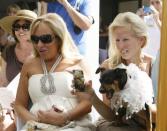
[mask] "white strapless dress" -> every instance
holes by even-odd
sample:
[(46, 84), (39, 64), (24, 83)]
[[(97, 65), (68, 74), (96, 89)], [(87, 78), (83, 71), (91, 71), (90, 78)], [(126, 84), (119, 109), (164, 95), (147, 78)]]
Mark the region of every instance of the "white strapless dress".
[[(75, 108), (78, 103), (76, 96), (71, 94), (72, 86), (71, 88), (73, 77), (73, 75), (66, 71), (62, 72), (56, 72), (52, 73), (54, 79), (54, 83), (56, 88), (56, 92), (55, 93), (51, 95), (47, 95), (41, 92), (41, 89), (40, 80), (43, 75), (44, 74), (40, 74), (32, 75), (29, 80), (29, 84), (28, 91), (33, 104), (30, 110), (30, 112), (36, 115), (39, 109), (40, 110), (45, 111), (51, 109), (54, 104), (57, 108), (58, 108), (64, 111), (70, 110)], [(38, 125), (51, 131), (51, 130), (62, 131), (91, 131), (93, 128), (94, 127), (91, 121), (91, 119), (89, 115), (88, 115), (77, 121), (73, 121), (64, 127), (60, 127), (47, 124), (39, 123)]]

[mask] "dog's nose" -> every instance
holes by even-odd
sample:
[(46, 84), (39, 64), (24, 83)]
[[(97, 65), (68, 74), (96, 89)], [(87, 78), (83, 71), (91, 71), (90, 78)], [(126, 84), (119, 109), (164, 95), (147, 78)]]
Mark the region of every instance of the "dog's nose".
[(101, 86), (99, 89), (99, 92), (103, 94), (106, 93), (106, 89), (105, 88)]

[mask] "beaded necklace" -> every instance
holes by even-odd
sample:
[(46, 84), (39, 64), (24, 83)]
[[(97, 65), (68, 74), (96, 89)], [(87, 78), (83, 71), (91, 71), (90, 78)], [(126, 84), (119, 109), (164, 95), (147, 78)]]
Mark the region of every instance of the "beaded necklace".
[(54, 70), (58, 65), (62, 59), (62, 55), (59, 55), (55, 62), (48, 73), (46, 66), (46, 65), (43, 59), (41, 59), (42, 68), (44, 73), (44, 74), (40, 80), (41, 88), (42, 93), (47, 94), (49, 95), (54, 93), (56, 92), (56, 88), (54, 83), (54, 79), (51, 73), (53, 73)]

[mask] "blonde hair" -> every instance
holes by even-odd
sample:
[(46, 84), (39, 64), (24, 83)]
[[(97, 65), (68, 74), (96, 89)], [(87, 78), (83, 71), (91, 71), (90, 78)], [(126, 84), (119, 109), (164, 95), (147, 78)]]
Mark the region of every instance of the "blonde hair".
[(117, 15), (113, 22), (110, 24), (109, 29), (109, 40), (110, 44), (109, 51), (109, 63), (111, 67), (115, 67), (116, 66), (122, 62), (121, 60), (121, 56), (116, 46), (116, 43), (114, 39), (114, 32), (117, 27), (125, 27), (125, 28), (133, 33), (135, 37), (143, 37), (145, 38), (145, 42), (143, 44), (142, 48), (146, 45), (148, 40), (147, 27), (143, 20), (137, 15), (131, 12), (124, 12), (126, 13), (121, 13)]
[[(40, 24), (40, 23), (44, 23), (44, 24), (48, 25), (55, 35), (59, 37), (60, 41), (59, 50), (63, 57), (65, 59), (78, 60), (76, 59), (80, 60), (82, 57), (79, 53), (79, 52), (73, 41), (71, 36), (70, 35), (68, 31), (65, 23), (61, 17), (58, 14), (54, 13), (49, 13), (39, 17), (31, 24), (30, 32), (31, 36), (36, 30)], [(38, 51), (34, 50), (35, 52), (35, 56), (39, 57)]]
[(16, 14), (17, 12), (18, 11), (22, 9), (16, 4), (12, 4), (8, 6), (6, 11), (8, 16), (11, 12)]

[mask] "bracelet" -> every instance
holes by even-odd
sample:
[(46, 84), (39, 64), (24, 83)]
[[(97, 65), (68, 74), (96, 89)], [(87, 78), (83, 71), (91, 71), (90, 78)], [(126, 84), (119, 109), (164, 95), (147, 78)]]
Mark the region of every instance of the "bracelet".
[(70, 114), (69, 116), (69, 112), (65, 112), (64, 111), (63, 116), (65, 119), (66, 120), (64, 124), (66, 125), (70, 123), (71, 119)]

